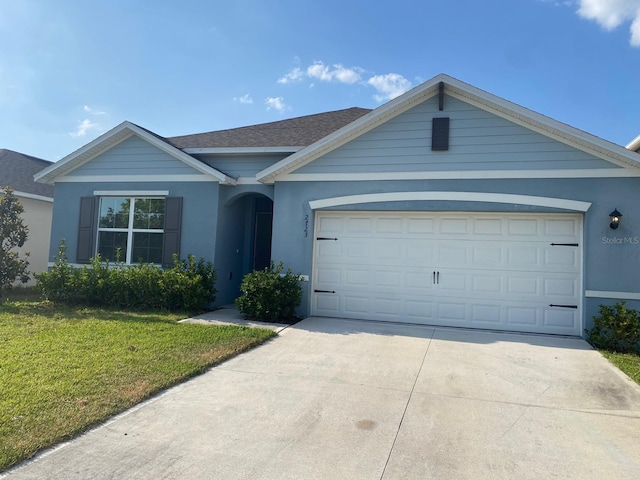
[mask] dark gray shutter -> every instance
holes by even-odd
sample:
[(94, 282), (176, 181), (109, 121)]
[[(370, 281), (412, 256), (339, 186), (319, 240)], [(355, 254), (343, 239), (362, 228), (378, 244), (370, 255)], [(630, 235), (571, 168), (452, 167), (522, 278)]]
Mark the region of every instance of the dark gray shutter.
[(182, 216), (182, 197), (166, 197), (165, 202), (164, 231), (163, 240), (163, 265), (173, 265), (173, 255), (176, 254), (180, 255), (181, 224)]
[(447, 151), (449, 148), (449, 117), (443, 118), (432, 118), (432, 151)]
[(93, 256), (94, 252), (95, 218), (95, 211), (96, 197), (82, 197), (80, 203), (80, 211), (77, 248), (76, 257), (76, 262), (81, 263), (88, 263)]

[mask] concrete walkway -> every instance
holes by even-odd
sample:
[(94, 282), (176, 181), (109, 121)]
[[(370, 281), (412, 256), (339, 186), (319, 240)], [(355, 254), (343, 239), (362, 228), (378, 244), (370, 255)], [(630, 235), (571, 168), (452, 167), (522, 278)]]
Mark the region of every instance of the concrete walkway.
[(309, 318), (280, 332), (280, 337), (231, 360), (18, 469), (6, 477), (11, 479), (274, 479), (572, 479), (640, 479), (640, 389), (588, 346), (584, 340), (314, 318)]

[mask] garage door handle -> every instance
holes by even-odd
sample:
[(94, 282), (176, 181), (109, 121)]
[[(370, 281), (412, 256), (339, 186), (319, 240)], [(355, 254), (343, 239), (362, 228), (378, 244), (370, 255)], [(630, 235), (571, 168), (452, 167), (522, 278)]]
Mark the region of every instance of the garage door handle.
[(315, 289), (314, 292), (317, 293), (330, 293), (335, 294), (336, 292), (332, 290), (321, 290)]
[(327, 237), (318, 237), (315, 239), (319, 241), (322, 240), (330, 240), (337, 241), (338, 239), (339, 238)]
[(433, 283), (435, 284), (439, 284), (439, 275), (440, 275), (439, 271), (433, 271)]
[(580, 245), (577, 243), (552, 243), (549, 245), (554, 246), (564, 246), (577, 247)]
[(567, 308), (576, 309), (579, 307), (576, 305), (569, 305), (553, 304), (549, 304), (550, 307), (554, 307)]

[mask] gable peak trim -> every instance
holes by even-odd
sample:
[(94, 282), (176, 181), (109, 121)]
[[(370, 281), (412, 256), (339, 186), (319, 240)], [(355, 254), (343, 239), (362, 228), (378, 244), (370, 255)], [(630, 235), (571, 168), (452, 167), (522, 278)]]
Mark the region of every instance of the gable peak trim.
[(192, 167), (199, 172), (212, 177), (219, 182), (225, 184), (235, 185), (235, 179), (207, 165), (175, 147), (158, 135), (131, 122), (125, 121), (112, 129), (35, 175), (34, 179), (38, 182), (51, 184), (55, 183), (56, 179), (64, 176), (134, 135), (141, 138), (157, 148)]
[(286, 175), (400, 114), (438, 94), (442, 81), (445, 93), (554, 139), (625, 168), (640, 169), (640, 161), (634, 153), (620, 146), (533, 111), (449, 76), (441, 73), (351, 123), (328, 136), (256, 174), (256, 178), (263, 183), (272, 183)]

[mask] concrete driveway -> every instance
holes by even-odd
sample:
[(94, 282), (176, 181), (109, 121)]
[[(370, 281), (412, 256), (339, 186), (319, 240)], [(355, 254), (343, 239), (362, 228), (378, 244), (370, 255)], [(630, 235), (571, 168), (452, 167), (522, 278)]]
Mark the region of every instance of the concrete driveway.
[(188, 382), (181, 385), (73, 441), (8, 474), (8, 479), (419, 479), (440, 478), (445, 479), (640, 478), (640, 389), (580, 339), (497, 333), (316, 318), (309, 318), (281, 332), (279, 337), (254, 350), (241, 355)]

